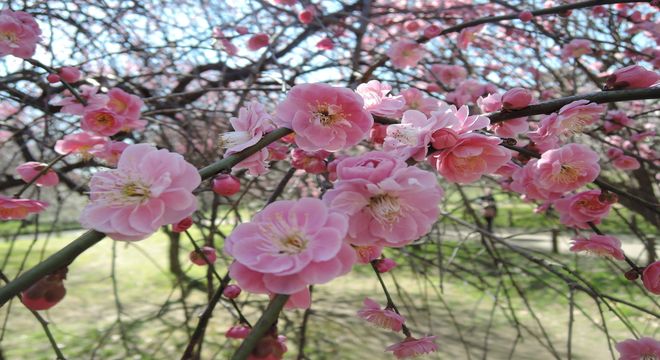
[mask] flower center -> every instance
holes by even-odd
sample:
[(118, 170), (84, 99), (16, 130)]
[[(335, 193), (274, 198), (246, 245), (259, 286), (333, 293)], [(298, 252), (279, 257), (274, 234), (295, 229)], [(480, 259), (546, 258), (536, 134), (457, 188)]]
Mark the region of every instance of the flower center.
[(456, 169), (462, 171), (473, 172), (478, 171), (481, 167), (481, 166), (484, 161), (480, 156), (469, 156), (467, 157), (456, 157), (453, 163)]
[(575, 182), (579, 178), (580, 172), (575, 166), (567, 165), (561, 165), (561, 170), (556, 174), (552, 176), (554, 181), (560, 183), (567, 184)]
[(643, 354), (640, 358), (640, 360), (658, 360), (658, 357), (656, 355), (652, 354)]
[(342, 111), (342, 107), (339, 105), (324, 103), (317, 103), (315, 107), (312, 112), (313, 118), (318, 120), (323, 126), (331, 126), (335, 124), (346, 120)]
[(232, 131), (221, 134), (219, 138), (219, 142), (218, 146), (221, 148), (229, 148), (248, 142), (251, 138), (249, 133), (245, 131)]
[(564, 129), (566, 135), (571, 135), (580, 133), (583, 131), (584, 127), (588, 125), (591, 121), (591, 116), (585, 115), (579, 115), (568, 118), (564, 121), (562, 125), (563, 125)]
[(299, 231), (295, 231), (291, 233), (280, 239), (280, 254), (294, 255), (302, 252), (306, 249), (308, 242)]
[(607, 204), (605, 204), (601, 203), (597, 198), (595, 199), (583, 199), (576, 202), (576, 203), (579, 207), (594, 211), (599, 210), (605, 208)]
[(417, 130), (411, 126), (405, 126), (401, 125), (394, 128), (390, 135), (395, 139), (401, 143), (405, 145), (412, 146), (418, 146), (418, 130)]
[(382, 194), (371, 197), (367, 206), (376, 220), (382, 223), (393, 224), (400, 217), (401, 211), (401, 205), (397, 197), (391, 195), (386, 193), (387, 194)]
[(151, 197), (151, 192), (149, 187), (143, 184), (136, 182), (130, 182), (126, 184), (125, 183), (121, 191), (122, 195), (130, 199), (138, 200), (141, 202), (147, 200)]
[(100, 113), (96, 115), (95, 119), (98, 124), (102, 126), (112, 126), (114, 122), (114, 116), (108, 113)]
[(0, 32), (0, 41), (6, 41), (12, 44), (14, 44), (17, 42), (18, 38), (18, 36), (13, 32)]

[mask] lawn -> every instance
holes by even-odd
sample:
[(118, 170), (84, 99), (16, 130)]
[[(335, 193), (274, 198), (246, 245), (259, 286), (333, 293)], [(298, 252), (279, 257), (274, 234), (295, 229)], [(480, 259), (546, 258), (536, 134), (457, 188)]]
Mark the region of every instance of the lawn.
[[(508, 359), (514, 345), (513, 359), (553, 359), (548, 342), (560, 358), (565, 358), (569, 314), (564, 283), (556, 278), (546, 275), (531, 263), (526, 263), (512, 252), (500, 248), (503, 260), (521, 263), (514, 275), (515, 283), (529, 301), (529, 309), (517, 296), (510, 280), (490, 263), (479, 242), (472, 238), (465, 241), (450, 239), (409, 249), (407, 255), (396, 251), (389, 252), (401, 265), (384, 278), (415, 335), (436, 334), (440, 352), (429, 358), (446, 359), (488, 358), (493, 359)], [(108, 238), (81, 255), (69, 268), (66, 297), (60, 304), (43, 314), (48, 320), (55, 338), (69, 359), (172, 359), (179, 358), (206, 302), (206, 292), (193, 289), (182, 302), (182, 287), (167, 270), (167, 242), (164, 234), (160, 233), (147, 240), (135, 243), (114, 242)], [(383, 358), (384, 347), (402, 340), (400, 335), (369, 326), (355, 315), (363, 300), (367, 296), (384, 305), (384, 297), (375, 277), (367, 266), (357, 266), (351, 274), (314, 289), (314, 302), (306, 333), (307, 341), (305, 352), (309, 359), (360, 359)], [(0, 318), (4, 323), (0, 347), (6, 359), (53, 359), (53, 352), (38, 322), (18, 301), (0, 309)], [(577, 305), (573, 330), (573, 354), (575, 359), (608, 359), (609, 353), (605, 336), (598, 328), (603, 323), (595, 303), (587, 294), (576, 292), (575, 298)], [(659, 309), (634, 285), (624, 280), (613, 280), (612, 265), (599, 259), (562, 255), (555, 259), (577, 268), (602, 291), (657, 311)], [(235, 340), (228, 340), (222, 335), (235, 321), (230, 312), (230, 305), (223, 302), (216, 310), (206, 333), (203, 359), (225, 359), (238, 344)], [(296, 359), (302, 311), (286, 311), (279, 324), (281, 332), (289, 338), (287, 358)], [(658, 330), (658, 320), (626, 306), (615, 305), (643, 336), (655, 336)], [(51, 238), (46, 245), (42, 239), (37, 240), (27, 260), (27, 266), (37, 262), (42, 250), (47, 254), (58, 249), (75, 237), (75, 232)], [(33, 240), (28, 237), (16, 241), (5, 271), (12, 278)], [(238, 298), (248, 319), (255, 323), (267, 297), (243, 294)], [(622, 322), (606, 309), (603, 315), (611, 336), (618, 341), (631, 337)], [(204, 268), (193, 266), (184, 258), (191, 246), (182, 240), (186, 249), (180, 258), (189, 276), (205, 284), (206, 273)], [(224, 275), (227, 259), (220, 258), (216, 265), (219, 273)], [(533, 314), (544, 327), (548, 336), (542, 336)], [(113, 250), (115, 262), (116, 295), (113, 289)], [(8, 251), (9, 243), (1, 242), (0, 255)], [(440, 268), (422, 264), (439, 261), (444, 265)], [(540, 336), (542, 345), (533, 336)], [(518, 322), (519, 334), (513, 322)]]

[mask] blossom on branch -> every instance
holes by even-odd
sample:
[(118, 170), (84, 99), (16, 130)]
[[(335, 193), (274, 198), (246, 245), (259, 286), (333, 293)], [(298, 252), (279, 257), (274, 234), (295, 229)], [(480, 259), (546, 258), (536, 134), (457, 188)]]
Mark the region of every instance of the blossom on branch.
[(225, 241), (224, 251), (236, 260), (230, 267), (230, 276), (235, 279), (242, 288), (250, 292), (263, 293), (293, 294), (305, 290), (308, 285), (325, 283), (350, 271), (356, 260), (356, 254), (344, 240), (348, 226), (348, 221), (345, 215), (331, 210), (323, 201), (312, 198), (305, 198), (295, 201), (278, 201), (271, 203), (253, 217), (251, 221), (238, 225)]
[(373, 124), (373, 118), (370, 113), (363, 108), (364, 103), (361, 97), (350, 89), (334, 87), (321, 83), (317, 84), (305, 84), (294, 86), (289, 93), (286, 99), (278, 105), (275, 123), (279, 126), (292, 129), (295, 133), (295, 142), (302, 149), (306, 151), (324, 150), (334, 152), (355, 145), (368, 136), (370, 130)]
[(33, 16), (23, 11), (13, 11), (9, 9), (2, 9), (0, 12), (0, 57), (8, 55), (13, 55), (20, 58), (26, 59), (30, 58), (35, 54), (36, 46), (40, 39), (41, 31)]
[(131, 241), (145, 239), (158, 230), (160, 226), (177, 223), (193, 213), (197, 208), (197, 199), (191, 192), (201, 184), (201, 179), (195, 167), (190, 164), (180, 155), (163, 149), (159, 150), (149, 144), (138, 144), (127, 147), (120, 158), (116, 169), (95, 173), (90, 182), (90, 203), (84, 208), (80, 217), (80, 222), (84, 227), (105, 233), (113, 239)]

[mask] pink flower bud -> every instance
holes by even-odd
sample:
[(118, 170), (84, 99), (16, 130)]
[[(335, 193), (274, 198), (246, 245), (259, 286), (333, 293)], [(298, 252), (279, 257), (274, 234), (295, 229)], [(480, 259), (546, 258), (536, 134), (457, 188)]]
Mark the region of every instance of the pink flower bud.
[(393, 260), (389, 258), (386, 258), (382, 259), (376, 260), (375, 267), (377, 271), (381, 273), (385, 273), (389, 271), (397, 266), (397, 263)]
[(660, 80), (660, 75), (653, 71), (647, 71), (644, 67), (636, 65), (630, 65), (632, 66), (625, 67), (614, 72), (607, 80), (605, 87), (606, 90), (613, 90), (631, 88), (647, 88), (653, 85)]
[(409, 32), (414, 32), (420, 29), (420, 27), (421, 27), (419, 22), (415, 20), (411, 21), (409, 21), (404, 24), (405, 29)]
[(334, 48), (334, 44), (332, 40), (331, 39), (326, 37), (327, 38), (324, 38), (317, 43), (316, 46), (319, 50), (331, 50)]
[(270, 40), (268, 35), (264, 33), (260, 33), (252, 36), (248, 41), (247, 48), (252, 51), (255, 51), (263, 47), (269, 46), (268, 45)]
[(313, 21), (314, 17), (314, 15), (313, 8), (306, 8), (306, 9), (302, 11), (298, 14), (298, 18), (301, 23), (305, 24), (309, 24)]
[(248, 33), (249, 31), (247, 27), (243, 26), (236, 26), (235, 31), (240, 35), (244, 35)]
[(207, 265), (207, 261), (204, 259), (206, 258), (210, 264), (214, 264), (217, 258), (216, 250), (214, 248), (207, 246), (200, 248), (203, 255), (195, 250), (191, 251), (189, 255), (190, 260), (195, 264), (202, 266)]
[(506, 92), (502, 97), (502, 103), (504, 109), (513, 110), (521, 109), (526, 107), (530, 104), (532, 100), (532, 96), (531, 92), (527, 90), (522, 88), (516, 87)]
[(216, 177), (213, 181), (212, 186), (213, 191), (217, 194), (223, 196), (231, 196), (237, 193), (240, 189), (240, 182), (235, 176), (228, 174), (221, 174)]
[(27, 308), (36, 311), (50, 309), (63, 299), (66, 294), (66, 290), (63, 284), (63, 280), (66, 279), (66, 275), (69, 269), (65, 268), (58, 270), (53, 273), (42, 278), (22, 292), (21, 293), (21, 300)]
[(172, 226), (172, 232), (178, 233), (183, 232), (191, 227), (193, 223), (193, 221), (192, 217), (188, 216), (182, 220)]
[(249, 334), (251, 330), (248, 326), (242, 325), (235, 325), (228, 329), (228, 330), (225, 334), (226, 337), (236, 339), (245, 339)]
[(430, 25), (425, 29), (423, 34), (424, 36), (425, 37), (429, 39), (433, 38), (437, 36), (441, 33), (441, 29), (439, 26), (435, 25)]
[(81, 73), (79, 69), (75, 67), (71, 67), (67, 66), (66, 67), (62, 67), (59, 71), (59, 76), (61, 77), (62, 81), (69, 83), (73, 83), (77, 81), (81, 78)]
[(530, 11), (523, 11), (519, 13), (518, 17), (521, 21), (526, 22), (528, 22), (532, 20), (534, 16), (533, 15)]
[(431, 145), (437, 150), (440, 150), (454, 146), (458, 140), (458, 134), (454, 130), (447, 128), (436, 130), (432, 135)]
[(660, 295), (660, 261), (656, 261), (645, 268), (642, 275), (642, 279), (644, 287), (653, 294)]
[(223, 295), (229, 299), (234, 299), (239, 296), (242, 290), (238, 285), (231, 284), (226, 287), (223, 291)]
[(56, 83), (60, 81), (60, 76), (56, 74), (52, 74), (51, 72), (46, 78), (49, 83)]

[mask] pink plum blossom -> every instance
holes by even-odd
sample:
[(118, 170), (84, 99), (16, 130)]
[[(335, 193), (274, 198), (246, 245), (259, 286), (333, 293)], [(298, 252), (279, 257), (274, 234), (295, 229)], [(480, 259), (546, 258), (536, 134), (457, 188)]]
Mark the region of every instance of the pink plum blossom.
[(213, 264), (217, 259), (217, 253), (215, 248), (208, 246), (202, 246), (198, 252), (198, 250), (194, 250), (189, 253), (189, 257), (190, 261), (196, 265), (201, 266), (206, 266), (209, 264)]
[(86, 132), (74, 133), (76, 134), (65, 135), (62, 139), (57, 141), (54, 148), (56, 152), (60, 154), (77, 153), (81, 154), (85, 158), (90, 157), (90, 150), (99, 145), (103, 146), (109, 141), (109, 138), (102, 136), (97, 136)]
[(558, 113), (557, 122), (554, 126), (559, 127), (558, 134), (577, 133), (581, 132), (585, 126), (591, 125), (598, 121), (600, 117), (606, 109), (606, 106), (594, 103), (591, 103), (587, 100), (577, 100), (566, 105), (561, 108)]
[(46, 209), (48, 205), (46, 202), (36, 200), (24, 199), (17, 199), (1, 195), (0, 196), (0, 220), (15, 220), (24, 219), (31, 213), (38, 213)]
[(498, 138), (475, 133), (468, 133), (460, 136), (457, 142), (452, 146), (432, 154), (429, 158), (429, 162), (447, 181), (461, 183), (470, 183), (479, 179), (482, 175), (492, 173), (511, 159), (511, 152), (507, 149), (500, 146), (501, 140)]
[(446, 94), (445, 100), (450, 103), (460, 106), (470, 103), (476, 103), (479, 97), (483, 96), (490, 93), (495, 93), (496, 89), (493, 84), (487, 83), (482, 83), (474, 79), (467, 79), (459, 84), (455, 90)]
[(374, 143), (375, 144), (383, 144), (384, 140), (387, 135), (387, 125), (384, 125), (375, 123), (370, 131), (369, 136), (370, 141)]
[(642, 166), (637, 159), (631, 156), (621, 155), (616, 158), (612, 161), (612, 165), (617, 169), (626, 171), (629, 170), (634, 170), (638, 169)]
[(383, 258), (385, 259), (380, 259), (374, 260), (374, 266), (376, 270), (380, 273), (384, 273), (388, 272), (394, 268), (398, 265), (393, 259), (387, 258)]
[(405, 101), (402, 95), (392, 96), (387, 95), (393, 88), (389, 85), (376, 80), (372, 80), (365, 84), (361, 84), (356, 88), (356, 93), (362, 97), (364, 101), (364, 108), (368, 111), (375, 115), (387, 117), (394, 117), (402, 109), (405, 104)]
[(193, 225), (193, 221), (192, 217), (188, 216), (172, 226), (172, 232), (176, 233), (180, 233), (183, 232), (188, 229)]
[(308, 6), (298, 14), (298, 18), (301, 23), (306, 24), (310, 24), (313, 20), (315, 16), (315, 10), (313, 6)]
[(494, 132), (497, 136), (508, 138), (515, 138), (518, 134), (526, 133), (529, 129), (529, 124), (526, 117), (519, 118), (510, 119), (493, 124), (488, 125), (489, 130)]
[(50, 309), (63, 299), (67, 293), (63, 283), (64, 280), (68, 271), (67, 266), (43, 277), (23, 291), (21, 293), (21, 301), (29, 310), (37, 311)]
[(385, 351), (392, 351), (397, 359), (402, 359), (416, 357), (425, 354), (435, 352), (439, 349), (435, 342), (436, 336), (427, 336), (419, 339), (412, 337), (408, 337), (401, 342), (387, 347)]
[(317, 49), (322, 50), (331, 50), (334, 48), (334, 44), (331, 38), (326, 37), (318, 41), (316, 45)]
[(653, 71), (646, 70), (644, 67), (636, 65), (632, 65), (627, 67), (617, 70), (608, 77), (605, 89), (611, 89), (613, 90), (631, 88), (647, 88), (653, 85), (660, 80), (660, 75)]
[(368, 298), (365, 298), (364, 303), (364, 307), (357, 312), (359, 317), (376, 326), (398, 332), (402, 330), (402, 326), (405, 322), (405, 318), (390, 308), (381, 309), (378, 303)]
[(644, 287), (649, 291), (656, 295), (660, 295), (660, 261), (656, 261), (645, 268), (642, 275), (642, 279)]
[(555, 208), (559, 214), (561, 223), (568, 226), (584, 229), (590, 228), (587, 222), (591, 222), (595, 224), (599, 224), (601, 220), (608, 215), (611, 207), (616, 198), (609, 196), (601, 196), (601, 190), (589, 190), (574, 195), (559, 199), (554, 202)]
[(530, 91), (523, 88), (518, 87), (511, 89), (504, 93), (501, 98), (502, 104), (504, 109), (511, 110), (515, 110), (524, 108), (528, 106), (532, 101), (532, 95)]
[(557, 126), (558, 120), (558, 113), (553, 113), (542, 118), (537, 129), (527, 134), (530, 140), (533, 141), (536, 147), (543, 152), (553, 149), (558, 148), (560, 144), (560, 138), (561, 130), (559, 126)]
[(139, 128), (141, 124), (136, 124), (139, 126), (131, 126), (129, 124), (138, 123), (142, 107), (144, 103), (139, 97), (128, 93), (119, 88), (112, 88), (107, 92), (108, 101), (106, 105), (109, 110), (122, 117), (126, 126), (130, 129)]
[(283, 160), (287, 158), (289, 152), (289, 148), (287, 144), (280, 142), (275, 142), (267, 145), (268, 153), (268, 160), (271, 161)]
[[(238, 117), (233, 117), (229, 120), (234, 130), (220, 135), (219, 140), (219, 147), (227, 149), (223, 157), (227, 157), (239, 152), (257, 143), (262, 138), (265, 133), (273, 130), (274, 126), (272, 122), (272, 117), (267, 113), (262, 105), (255, 101), (252, 101), (245, 106), (239, 109)], [(266, 160), (268, 159), (269, 151), (266, 147), (246, 159), (238, 163), (234, 168), (237, 169), (247, 168), (251, 175), (257, 176), (268, 172)]]
[(312, 198), (303, 198), (297, 201), (287, 200), (273, 202), (255, 215), (252, 221), (238, 225), (225, 241), (224, 249), (227, 254), (234, 257), (235, 261), (230, 267), (230, 274), (244, 290), (259, 293), (268, 292), (282, 294), (292, 294), (305, 289), (308, 285), (325, 283), (348, 272), (356, 261), (355, 252), (343, 241), (348, 227), (347, 216), (330, 210), (323, 201)]
[(357, 257), (357, 262), (361, 264), (368, 264), (372, 261), (380, 257), (382, 252), (383, 246), (367, 245), (369, 246), (355, 246), (353, 247), (356, 253)]
[(470, 44), (476, 39), (476, 36), (484, 27), (483, 23), (482, 25), (465, 28), (459, 32), (457, 41), (459, 49), (467, 49)]
[(122, 130), (125, 125), (124, 118), (113, 112), (107, 109), (102, 108), (100, 109), (92, 109), (88, 111), (85, 111), (81, 124), (82, 130), (103, 136), (111, 136), (116, 134)]
[(96, 145), (88, 152), (93, 156), (104, 161), (108, 165), (114, 167), (116, 166), (122, 153), (130, 144), (123, 142), (110, 140), (103, 144)]
[(373, 124), (373, 118), (369, 112), (363, 109), (363, 99), (350, 89), (333, 87), (329, 85), (320, 84), (305, 84), (294, 86), (289, 93), (286, 99), (278, 105), (275, 122), (278, 126), (290, 128), (294, 131), (296, 144), (305, 151), (311, 151), (324, 150), (333, 152), (355, 145), (367, 136)]
[(245, 325), (239, 324), (241, 325), (235, 325), (229, 328), (225, 334), (226, 338), (239, 339), (245, 339), (249, 334), (251, 330), (251, 328), (246, 325)]
[(423, 36), (429, 39), (431, 39), (441, 34), (442, 30), (439, 26), (432, 24), (431, 24), (424, 29)]
[(401, 116), (406, 110), (418, 110), (422, 112), (428, 116), (430, 116), (431, 112), (439, 109), (439, 103), (436, 99), (429, 97), (425, 97), (423, 93), (419, 90), (415, 88), (410, 88), (401, 92), (401, 94), (404, 98), (405, 102), (405, 107), (396, 115)]
[(573, 58), (578, 58), (583, 55), (590, 54), (594, 51), (591, 49), (592, 43), (590, 40), (584, 39), (573, 39), (566, 45), (562, 49), (561, 57), (563, 61)]
[(603, 125), (606, 133), (611, 133), (619, 130), (624, 127), (630, 127), (634, 125), (634, 121), (630, 118), (627, 115), (624, 111), (618, 110), (611, 110), (613, 111), (608, 111), (605, 117), (605, 121)]
[(250, 51), (255, 51), (260, 49), (261, 48), (268, 46), (270, 42), (270, 39), (268, 35), (264, 33), (260, 33), (254, 35), (248, 40), (247, 47)]
[(479, 97), (477, 100), (477, 104), (482, 111), (483, 112), (492, 112), (499, 111), (502, 107), (502, 95), (498, 93), (494, 93), (484, 97)]
[(329, 152), (322, 150), (317, 151), (313, 152), (307, 152), (301, 149), (297, 148), (292, 150), (291, 155), (292, 160), (291, 163), (292, 166), (297, 169), (301, 169), (311, 174), (318, 174), (322, 173), (326, 171), (326, 164), (325, 160), (330, 154)]
[(660, 342), (650, 337), (643, 337), (637, 340), (630, 339), (617, 343), (616, 348), (620, 355), (619, 360), (647, 360), (660, 359)]
[(395, 68), (400, 69), (404, 69), (408, 67), (415, 67), (425, 54), (424, 47), (420, 44), (413, 40), (403, 39), (393, 43), (386, 53)]
[(433, 174), (414, 167), (408, 167), (404, 161), (387, 152), (373, 151), (362, 155), (342, 160), (337, 167), (337, 180), (334, 188), (326, 193), (323, 200), (332, 208), (349, 215), (349, 223), (347, 241), (355, 245), (370, 245), (400, 247), (408, 244), (426, 234), (437, 219), (439, 213), (438, 204), (444, 194)]
[(434, 82), (438, 81), (447, 86), (451, 87), (455, 87), (459, 83), (464, 80), (467, 76), (467, 71), (463, 66), (458, 65), (435, 64), (431, 66), (431, 72), (429, 75), (429, 81)]
[(80, 79), (82, 74), (78, 68), (69, 66), (64, 66), (66, 67), (62, 67), (59, 71), (58, 74), (62, 81), (70, 83), (74, 83)]
[(228, 298), (230, 299), (234, 299), (239, 296), (242, 290), (239, 286), (234, 284), (229, 284), (223, 291), (223, 295)]
[(524, 195), (524, 199), (529, 201), (534, 200), (541, 200), (545, 201), (558, 199), (562, 194), (562, 192), (551, 191), (543, 187), (537, 185), (534, 180), (534, 175), (536, 171), (537, 159), (531, 159), (526, 165), (514, 171), (512, 175), (512, 182), (510, 185), (510, 189)]
[(404, 113), (400, 124), (389, 125), (386, 131), (387, 135), (384, 139), (383, 146), (384, 150), (395, 153), (404, 160), (410, 157), (418, 161), (422, 161), (426, 156), (428, 144), (431, 142), (433, 132), (446, 125), (442, 123), (435, 117), (427, 118), (425, 114), (419, 111), (413, 110), (409, 110)]
[(544, 152), (535, 167), (534, 181), (536, 186), (552, 192), (566, 192), (574, 190), (596, 179), (600, 171), (599, 160), (598, 154), (584, 145), (572, 143), (558, 148)]
[(193, 213), (197, 207), (196, 197), (191, 192), (201, 184), (201, 179), (195, 167), (185, 161), (181, 155), (163, 149), (159, 150), (149, 144), (135, 144), (125, 149), (120, 158), (116, 169), (95, 173), (90, 182), (90, 203), (84, 208), (80, 217), (81, 224), (85, 227), (105, 233), (115, 240), (140, 240), (148, 237), (164, 225), (176, 223)]
[(25, 59), (30, 58), (35, 54), (36, 46), (40, 39), (41, 31), (33, 16), (23, 11), (13, 11), (9, 9), (2, 9), (0, 12), (0, 57), (8, 55), (13, 55), (17, 57)]
[[(48, 165), (44, 163), (34, 162), (27, 162), (20, 165), (15, 170), (24, 182), (28, 183), (38, 176)], [(51, 168), (44, 174), (38, 177), (36, 181), (35, 180), (36, 185), (45, 187), (54, 186), (59, 183), (59, 178), (56, 172)]]
[(570, 251), (575, 252), (579, 252), (586, 251), (595, 255), (605, 257), (610, 257), (617, 260), (624, 260), (624, 254), (621, 248), (621, 244), (620, 240), (613, 236), (592, 234), (589, 239), (583, 238), (576, 238), (571, 243)]
[(521, 21), (525, 22), (529, 22), (533, 19), (534, 15), (529, 11), (523, 11), (519, 13), (518, 17)]
[(97, 87), (86, 85), (80, 85), (80, 96), (84, 99), (87, 104), (86, 106), (80, 103), (77, 98), (69, 93), (69, 96), (61, 97), (57, 97), (48, 102), (50, 104), (56, 106), (62, 106), (59, 112), (75, 115), (82, 115), (85, 111), (86, 107), (93, 109), (101, 108), (108, 102), (108, 96), (103, 94), (97, 94), (99, 88)]

